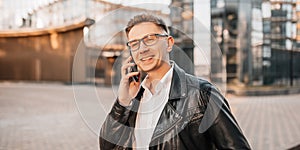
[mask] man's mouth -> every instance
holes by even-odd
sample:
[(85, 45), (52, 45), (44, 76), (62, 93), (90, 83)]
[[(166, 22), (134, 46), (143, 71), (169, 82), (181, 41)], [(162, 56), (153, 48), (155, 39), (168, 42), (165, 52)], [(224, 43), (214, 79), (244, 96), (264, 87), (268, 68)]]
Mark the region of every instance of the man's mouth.
[(152, 59), (153, 59), (154, 56), (146, 56), (148, 57), (144, 57), (139, 60), (143, 61), (148, 61)]

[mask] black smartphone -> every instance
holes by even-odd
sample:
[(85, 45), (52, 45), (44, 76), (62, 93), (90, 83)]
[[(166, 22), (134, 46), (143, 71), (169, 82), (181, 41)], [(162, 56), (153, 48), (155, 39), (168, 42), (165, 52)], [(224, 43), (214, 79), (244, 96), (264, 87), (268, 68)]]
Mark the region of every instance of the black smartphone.
[[(133, 60), (131, 62), (135, 64), (135, 65), (129, 68), (128, 69), (127, 73), (132, 72), (138, 72), (138, 70), (137, 66)], [(135, 81), (136, 82), (140, 81), (139, 80), (139, 75), (134, 75), (136, 76), (132, 76), (129, 80), (129, 82)]]
[[(132, 72), (138, 72), (138, 68), (136, 64), (133, 59), (131, 51), (130, 50), (130, 55), (132, 58), (131, 59), (131, 63), (134, 63), (135, 65), (129, 68), (128, 67), (127, 73)], [(139, 80), (139, 74), (135, 76), (133, 76), (129, 79), (129, 83), (131, 83), (133, 81), (138, 82)]]

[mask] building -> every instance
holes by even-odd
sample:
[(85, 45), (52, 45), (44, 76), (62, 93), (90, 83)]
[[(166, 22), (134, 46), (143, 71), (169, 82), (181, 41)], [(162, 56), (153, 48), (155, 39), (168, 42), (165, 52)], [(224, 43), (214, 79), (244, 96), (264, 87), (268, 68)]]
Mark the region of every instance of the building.
[[(9, 80), (59, 81), (70, 82), (87, 82), (111, 85), (120, 78), (118, 71), (118, 59), (123, 59), (127, 54), (123, 30), (129, 18), (142, 12), (151, 12), (164, 18), (170, 26), (171, 33), (175, 38), (175, 49), (171, 56), (181, 66), (188, 72), (200, 76), (204, 76), (212, 81), (221, 83), (226, 82), (229, 86), (244, 87), (256, 87), (267, 86), (276, 87), (280, 86), (293, 87), (300, 86), (300, 69), (297, 65), (300, 57), (300, 0), (253, 0), (249, 1), (235, 0), (208, 0), (204, 1), (194, 0), (172, 0), (169, 12), (167, 7), (163, 7), (165, 14), (162, 11), (130, 6), (125, 7), (120, 4), (111, 3), (99, 0), (49, 0), (41, 1), (37, 0), (37, 4), (31, 10), (22, 10), (26, 2), (17, 5), (19, 15), (8, 13), (14, 6), (12, 1), (0, 1), (0, 11), (5, 14), (1, 16), (0, 33), (0, 80)], [(208, 60), (205, 65), (196, 63), (201, 59), (196, 53), (199, 45), (203, 46)], [(16, 50), (9, 50), (18, 47), (12, 44), (17, 42), (22, 43)], [(152, 4), (149, 8), (163, 8), (158, 5)], [(201, 21), (209, 22), (204, 26)], [(32, 41), (31, 45), (23, 41)], [(210, 5), (210, 9), (203, 9)], [(35, 40), (29, 40), (25, 38), (32, 38)], [(43, 39), (41, 43), (37, 39)], [(52, 68), (50, 71), (44, 68)], [(203, 31), (208, 28), (208, 32)]]
[(13, 1), (3, 1), (1, 11), (7, 13), (1, 18), (0, 45), (0, 80), (18, 80), (41, 81), (51, 81), (74, 82), (78, 83), (87, 82), (110, 85), (118, 79), (118, 74), (114, 70), (115, 61), (126, 51), (123, 29), (129, 18), (139, 13), (145, 12), (157, 14), (164, 18), (168, 21), (169, 15), (161, 13), (161, 11), (151, 10), (129, 6), (125, 7), (121, 5), (98, 0), (50, 0), (46, 1), (39, 1), (37, 6), (33, 6), (32, 9), (24, 10), (24, 1), (14, 13), (7, 11), (14, 8)]
[(300, 4), (299, 0), (253, 0), (249, 1), (237, 0), (211, 0), (212, 14), (212, 22), (211, 20), (212, 31), (221, 49), (226, 55), (227, 83), (230, 85), (241, 87), (254, 87), (267, 86), (276, 87), (281, 86), (290, 87), (299, 86), (300, 77), (299, 79), (300, 70), (296, 65), (300, 63), (299, 30), (299, 17)]

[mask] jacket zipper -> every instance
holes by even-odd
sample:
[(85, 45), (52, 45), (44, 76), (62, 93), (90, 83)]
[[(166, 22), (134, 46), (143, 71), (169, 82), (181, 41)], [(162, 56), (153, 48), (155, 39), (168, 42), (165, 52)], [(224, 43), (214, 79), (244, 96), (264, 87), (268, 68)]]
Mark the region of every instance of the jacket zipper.
[(154, 137), (153, 138), (150, 143), (159, 137), (171, 130), (178, 122), (182, 120), (182, 119), (181, 115), (180, 118), (170, 127), (161, 133)]

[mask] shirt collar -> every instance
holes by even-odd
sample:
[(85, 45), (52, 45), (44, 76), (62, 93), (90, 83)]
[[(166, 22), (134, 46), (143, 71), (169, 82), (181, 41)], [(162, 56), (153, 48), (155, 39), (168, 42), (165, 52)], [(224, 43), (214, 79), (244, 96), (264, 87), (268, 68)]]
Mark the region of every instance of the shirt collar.
[[(159, 91), (163, 88), (166, 87), (164, 88), (170, 87), (172, 79), (173, 71), (174, 66), (172, 62), (171, 64), (171, 68), (168, 71), (157, 84), (155, 88), (155, 92), (157, 93)], [(144, 89), (149, 90), (147, 86), (146, 85), (146, 81), (148, 76), (146, 76), (145, 80), (142, 81), (141, 85)]]

